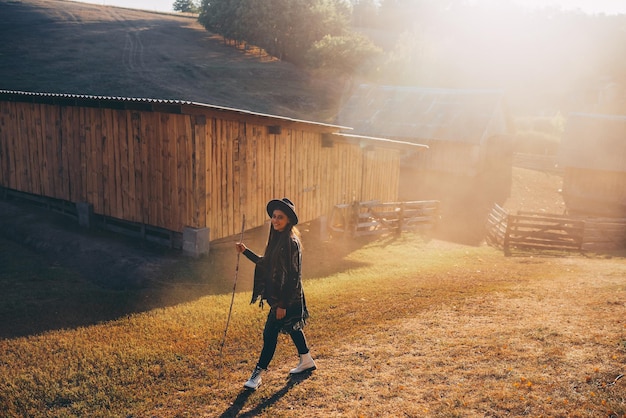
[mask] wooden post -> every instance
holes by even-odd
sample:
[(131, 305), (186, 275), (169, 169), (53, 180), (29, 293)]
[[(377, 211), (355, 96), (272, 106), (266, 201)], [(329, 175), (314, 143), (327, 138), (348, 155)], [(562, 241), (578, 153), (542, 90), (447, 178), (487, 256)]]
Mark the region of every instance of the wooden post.
[(504, 255), (506, 256), (510, 256), (509, 244), (510, 228), (511, 228), (510, 223), (510, 219), (509, 214), (505, 215), (506, 223), (506, 230), (504, 235), (503, 246)]
[(397, 235), (401, 235), (403, 229), (404, 217), (405, 207), (405, 203), (401, 202), (398, 215), (398, 220)]

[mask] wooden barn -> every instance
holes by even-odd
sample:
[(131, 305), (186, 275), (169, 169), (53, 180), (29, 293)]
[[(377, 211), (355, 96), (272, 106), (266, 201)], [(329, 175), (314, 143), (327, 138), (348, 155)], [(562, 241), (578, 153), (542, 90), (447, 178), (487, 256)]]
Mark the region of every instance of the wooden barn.
[(98, 219), (110, 225), (123, 225), (139, 230), (142, 235), (150, 233), (165, 235), (176, 245), (177, 238), (185, 252), (200, 254), (208, 252), (208, 242), (235, 235), (240, 231), (244, 214), (247, 230), (266, 223), (265, 203), (272, 198), (290, 197), (296, 204), (301, 222), (308, 222), (328, 215), (334, 205), (359, 200), (393, 201), (398, 199), (400, 156), (410, 144), (340, 134), (348, 129), (343, 126), (299, 120), (192, 102), (7, 91), (0, 91), (0, 191), (45, 199), (70, 208), (76, 206), (78, 219)]
[(626, 116), (576, 113), (569, 116), (567, 122), (560, 149), (559, 164), (563, 170), (563, 197), (569, 213), (578, 215), (626, 218)]
[(462, 90), (370, 85), (360, 85), (342, 107), (336, 123), (352, 127), (355, 134), (369, 135), (428, 145), (430, 151), (410, 153), (402, 159), (400, 190), (400, 199), (439, 199), (444, 205), (460, 198), (464, 204), (467, 197), (474, 197), (480, 190), (497, 202), (509, 196), (511, 177), (512, 139), (512, 127), (502, 92), (485, 90)]

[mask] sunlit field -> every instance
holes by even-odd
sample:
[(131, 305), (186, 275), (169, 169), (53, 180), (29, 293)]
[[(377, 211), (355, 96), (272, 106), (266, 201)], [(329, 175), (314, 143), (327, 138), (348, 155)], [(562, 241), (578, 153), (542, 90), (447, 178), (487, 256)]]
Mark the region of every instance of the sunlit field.
[[(115, 284), (96, 282), (34, 249), (0, 237), (0, 417), (115, 417), (138, 418), (205, 417), (529, 417), (626, 418), (626, 250), (610, 253), (520, 253), (510, 257), (483, 243), (462, 244), (433, 233), (321, 239), (315, 225), (302, 225), (304, 286), (312, 318), (305, 332), (318, 370), (291, 379), (287, 373), (299, 361), (290, 339), (282, 335), (274, 358), (257, 392), (242, 388), (258, 359), (267, 310), (251, 304), (252, 264), (242, 258), (238, 267), (233, 239), (211, 244), (210, 255), (195, 261), (181, 257), (145, 282), (122, 276)], [(85, 7), (83, 3), (26, 0), (3, 3), (6, 10), (28, 10), (6, 24), (0, 82), (3, 89), (191, 101), (334, 124), (339, 106), (360, 82), (440, 88), (505, 91), (513, 117), (560, 122), (544, 143), (557, 144), (568, 112), (625, 114), (623, 88), (626, 72), (622, 16), (585, 17), (577, 13), (521, 12), (500, 1), (476, 10), (470, 2), (414, 2), (430, 7), (412, 14), (390, 1), (389, 22), (369, 21), (363, 8), (358, 33), (368, 34), (382, 50), (359, 65), (336, 58), (327, 62), (351, 66), (305, 69), (286, 60), (266, 59), (253, 44), (237, 42), (239, 49), (191, 18), (113, 8)], [(514, 168), (512, 194), (505, 209), (563, 213), (561, 177)], [(268, 230), (246, 231), (246, 244), (261, 253)], [(530, 121), (527, 132), (517, 131), (522, 145), (539, 135)], [(272, 28), (254, 15), (243, 27)], [(234, 287), (232, 315), (226, 327)]]
[(567, 255), (547, 258), (537, 254), (504, 257), (500, 251), (487, 246), (464, 246), (407, 234), (367, 240), (308, 242), (305, 247), (308, 263), (328, 263), (336, 273), (305, 279), (305, 291), (313, 315), (307, 334), (319, 370), (289, 381), (288, 372), (298, 361), (288, 337), (279, 340), (279, 348), (261, 387), (255, 392), (244, 391), (242, 386), (252, 369), (261, 345), (260, 335), (267, 311), (249, 304), (249, 291), (237, 292), (225, 343), (220, 353), (231, 295), (225, 293), (88, 326), (0, 341), (0, 408), (6, 416), (125, 416), (130, 417), (217, 416), (316, 417), (425, 416), (516, 416), (621, 417), (626, 415), (626, 379), (621, 379), (626, 361), (626, 321), (624, 314), (626, 295), (626, 258), (618, 255)]

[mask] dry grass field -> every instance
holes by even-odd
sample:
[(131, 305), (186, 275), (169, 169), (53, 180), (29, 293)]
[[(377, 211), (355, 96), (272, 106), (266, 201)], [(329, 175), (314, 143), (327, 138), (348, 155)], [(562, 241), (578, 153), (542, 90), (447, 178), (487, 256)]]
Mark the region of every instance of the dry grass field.
[[(127, 314), (94, 317), (94, 322), (64, 327), (54, 324), (45, 331), (0, 339), (0, 409), (7, 416), (181, 417), (185, 416), (340, 417), (626, 417), (626, 379), (621, 378), (626, 369), (626, 254), (522, 254), (506, 258), (500, 251), (484, 245), (470, 246), (410, 234), (355, 240), (334, 239), (326, 242), (318, 241), (311, 225), (303, 225), (305, 252), (305, 288), (313, 316), (307, 333), (319, 370), (298, 379), (287, 380), (288, 369), (298, 362), (288, 337), (280, 340), (278, 350), (261, 387), (255, 392), (244, 391), (242, 385), (250, 373), (260, 349), (260, 332), (267, 312), (249, 304), (251, 264), (242, 259), (232, 317), (221, 358), (220, 351), (228, 311), (236, 261), (233, 242), (217, 243), (207, 258), (195, 261), (182, 260), (167, 267), (140, 289), (108, 289), (85, 278), (61, 259), (51, 264), (41, 251), (3, 241), (0, 281), (5, 295), (9, 289), (14, 300), (0, 304), (3, 322), (20, 320), (14, 314), (34, 299), (49, 305), (54, 298), (74, 307), (74, 314), (90, 318), (90, 306), (99, 311), (118, 303), (135, 305)], [(514, 168), (514, 187), (507, 205), (551, 212), (559, 206), (559, 176)], [(245, 239), (250, 247), (261, 250), (266, 231), (247, 231)], [(50, 311), (35, 319), (50, 322), (56, 312)]]
[[(511, 258), (486, 245), (465, 245), (431, 236), (409, 235), (319, 241), (315, 225), (303, 224), (305, 289), (313, 318), (306, 332), (319, 370), (296, 379), (287, 379), (288, 370), (298, 361), (290, 342), (284, 337), (261, 387), (255, 393), (242, 390), (261, 348), (261, 331), (267, 312), (249, 304), (253, 266), (242, 258), (232, 316), (224, 347), (222, 343), (237, 263), (233, 239), (213, 244), (209, 256), (195, 260), (102, 233), (80, 231), (55, 215), (28, 210), (12, 202), (0, 202), (0, 417), (582, 417), (626, 417), (626, 331), (626, 253), (598, 254), (518, 254)], [(188, 18), (53, 0), (0, 1), (0, 28), (0, 85), (1, 89), (193, 100), (290, 116), (311, 115), (306, 119), (323, 119), (332, 113), (331, 84), (312, 79), (284, 63), (259, 58), (223, 45)], [(505, 209), (563, 213), (558, 176), (515, 168), (511, 195)], [(246, 231), (245, 241), (252, 249), (262, 250), (267, 230)]]

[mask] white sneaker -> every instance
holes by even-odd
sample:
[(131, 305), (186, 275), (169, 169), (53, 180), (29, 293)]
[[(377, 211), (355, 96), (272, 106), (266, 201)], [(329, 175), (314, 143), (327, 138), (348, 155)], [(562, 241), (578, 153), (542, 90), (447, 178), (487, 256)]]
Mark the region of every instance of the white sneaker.
[(290, 374), (297, 374), (306, 372), (311, 371), (316, 369), (316, 365), (310, 353), (300, 355), (300, 361), (297, 367), (290, 370)]
[(255, 390), (259, 387), (262, 381), (261, 376), (262, 372), (263, 374), (264, 369), (260, 368), (261, 367), (256, 366), (249, 379), (244, 385), (244, 387), (248, 389)]

